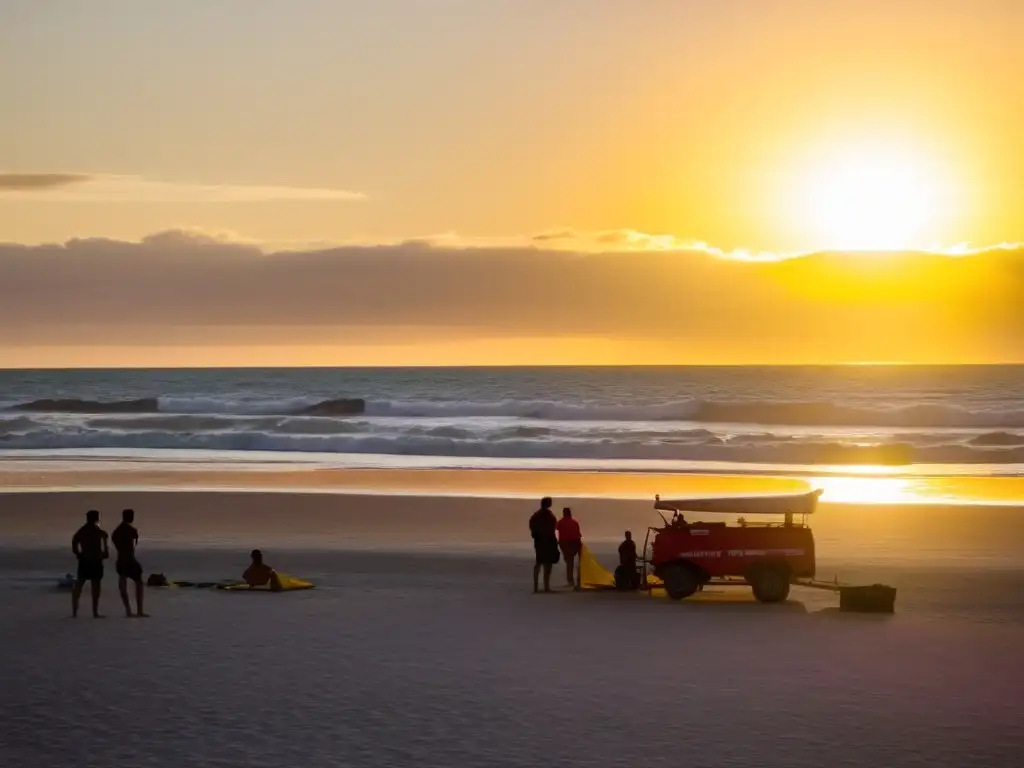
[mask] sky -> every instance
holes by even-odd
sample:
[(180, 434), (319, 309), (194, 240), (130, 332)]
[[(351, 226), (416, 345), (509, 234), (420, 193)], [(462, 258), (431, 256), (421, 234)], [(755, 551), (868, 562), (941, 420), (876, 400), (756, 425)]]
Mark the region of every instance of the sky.
[(0, 365), (419, 364), (516, 363), (1023, 362), (1024, 120), (1024, 4), (1014, 0), (510, 0), (185, 0), (162, 4), (123, 0), (0, 0)]

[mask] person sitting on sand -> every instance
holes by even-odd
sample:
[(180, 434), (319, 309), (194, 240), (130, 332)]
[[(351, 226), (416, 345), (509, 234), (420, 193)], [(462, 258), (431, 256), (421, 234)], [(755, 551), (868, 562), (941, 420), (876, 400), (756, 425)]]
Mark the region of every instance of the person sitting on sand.
[(78, 560), (77, 576), (72, 592), (72, 615), (77, 618), (79, 602), (82, 590), (87, 580), (91, 585), (92, 610), (94, 618), (103, 618), (99, 613), (99, 602), (101, 591), (101, 583), (104, 575), (103, 560), (109, 558), (108, 534), (99, 527), (99, 511), (90, 509), (86, 516), (86, 523), (74, 535), (72, 541), (72, 550)]
[(546, 496), (541, 502), (541, 508), (530, 517), (529, 524), (530, 533), (533, 539), (535, 551), (535, 563), (533, 571), (533, 592), (538, 593), (538, 578), (542, 568), (544, 575), (544, 592), (550, 592), (550, 579), (552, 568), (559, 558), (559, 547), (556, 533), (557, 521), (554, 514), (551, 510), (552, 499)]
[[(119, 577), (119, 591), (127, 616), (149, 617), (143, 610), (144, 594), (143, 570), (134, 552), (138, 542), (138, 532), (133, 524), (135, 512), (131, 509), (124, 509), (122, 515), (122, 521), (110, 536), (117, 553), (116, 570)], [(132, 613), (126, 584), (130, 578), (135, 583), (136, 602), (136, 614)]]
[(272, 591), (280, 591), (282, 587), (279, 578), (275, 570), (263, 562), (263, 556), (260, 550), (254, 549), (251, 553), (252, 562), (243, 575), (243, 579), (251, 587), (263, 586), (269, 584)]
[(567, 579), (569, 586), (576, 587), (575, 563), (581, 552), (582, 545), (580, 525), (573, 517), (571, 508), (565, 506), (562, 513), (562, 517), (558, 522), (556, 527), (560, 549), (565, 562)]

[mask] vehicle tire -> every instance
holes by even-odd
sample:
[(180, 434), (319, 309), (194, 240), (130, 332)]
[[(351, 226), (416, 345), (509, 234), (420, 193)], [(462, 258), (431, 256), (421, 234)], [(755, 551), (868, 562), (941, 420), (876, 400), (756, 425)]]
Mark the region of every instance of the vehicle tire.
[(789, 597), (790, 587), (789, 572), (782, 568), (772, 567), (758, 570), (750, 579), (755, 598), (762, 603), (777, 603), (785, 601)]
[(701, 585), (694, 569), (682, 564), (676, 564), (665, 569), (663, 581), (669, 598), (673, 600), (682, 600), (694, 594)]

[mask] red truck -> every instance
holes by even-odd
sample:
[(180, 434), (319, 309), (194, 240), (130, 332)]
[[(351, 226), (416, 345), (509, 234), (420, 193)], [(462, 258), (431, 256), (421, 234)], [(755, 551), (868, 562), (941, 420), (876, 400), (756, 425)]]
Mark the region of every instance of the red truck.
[[(648, 566), (672, 600), (683, 600), (710, 583), (750, 585), (757, 600), (768, 604), (787, 600), (791, 584), (801, 582), (815, 587), (815, 541), (805, 518), (815, 510), (821, 490), (802, 494), (744, 497), (723, 497), (666, 501), (656, 497), (655, 510), (674, 513), (671, 522), (662, 515), (664, 527), (650, 527), (644, 544), (643, 577), (647, 582)], [(734, 523), (689, 521), (684, 517), (695, 512), (739, 517)], [(748, 516), (777, 518), (767, 522), (749, 522)]]

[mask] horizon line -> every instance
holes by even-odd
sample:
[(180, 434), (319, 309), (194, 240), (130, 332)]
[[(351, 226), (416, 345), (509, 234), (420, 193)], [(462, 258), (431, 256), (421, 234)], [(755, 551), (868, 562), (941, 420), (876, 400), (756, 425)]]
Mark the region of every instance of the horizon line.
[(975, 362), (914, 362), (902, 361), (775, 363), (658, 363), (530, 364), (518, 363), (481, 365), (477, 364), (460, 365), (456, 364), (363, 365), (351, 364), (238, 365), (232, 366), (201, 365), (163, 366), (127, 365), (11, 367), (0, 365), (0, 372), (35, 372), (40, 371), (57, 372), (80, 371), (154, 371), (197, 370), (222, 371), (314, 369), (319, 370), (486, 370), (531, 369), (539, 368), (568, 369), (696, 368), (719, 369), (754, 368), (937, 368), (941, 367), (976, 368), (1009, 367), (1024, 366), (1023, 359), (1016, 361)]

